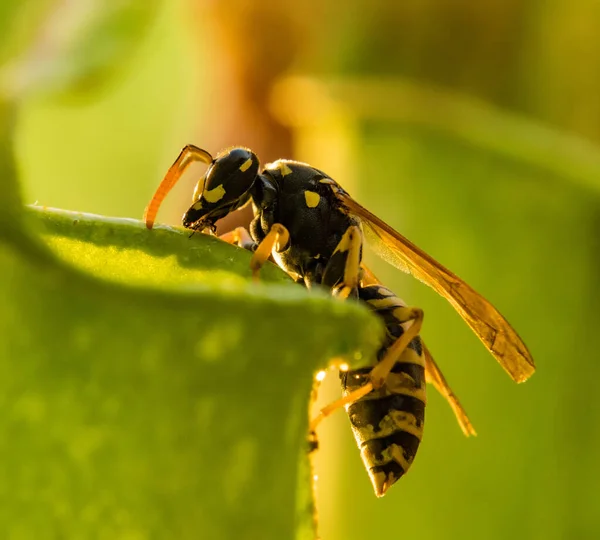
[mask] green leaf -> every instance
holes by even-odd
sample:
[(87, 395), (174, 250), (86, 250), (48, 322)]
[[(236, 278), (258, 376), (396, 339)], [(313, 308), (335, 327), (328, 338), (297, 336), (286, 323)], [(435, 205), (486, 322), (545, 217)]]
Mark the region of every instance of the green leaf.
[[(362, 306), (334, 300), (324, 293), (300, 288), (275, 267), (265, 268), (263, 283), (248, 280), (248, 253), (216, 239), (164, 227), (150, 232), (135, 220), (102, 219), (82, 214), (36, 209), (24, 221), (20, 215), (8, 142), (8, 122), (2, 123), (0, 165), (4, 192), (16, 195), (0, 201), (0, 336), (0, 396), (3, 412), (0, 418), (0, 529), (9, 538), (154, 538), (269, 539), (310, 538), (314, 536), (306, 436), (309, 397), (315, 371), (326, 366), (332, 357), (342, 355), (358, 365), (376, 349), (381, 329), (377, 320)], [(50, 248), (31, 232), (40, 229)]]

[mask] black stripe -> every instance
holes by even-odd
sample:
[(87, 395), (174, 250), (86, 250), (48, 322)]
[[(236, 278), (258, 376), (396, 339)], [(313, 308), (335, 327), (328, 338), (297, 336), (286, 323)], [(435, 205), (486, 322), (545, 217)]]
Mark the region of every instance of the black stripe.
[(404, 457), (410, 464), (415, 456), (420, 442), (419, 439), (410, 433), (403, 431), (399, 431), (385, 437), (370, 440), (364, 442), (362, 446), (365, 450), (365, 455), (374, 461), (379, 461), (383, 459), (382, 452), (394, 444), (399, 445), (403, 450)]
[[(382, 360), (386, 352), (397, 339), (400, 336), (396, 337), (397, 336), (392, 337), (389, 332), (389, 328), (387, 326), (388, 333), (381, 348), (379, 349), (378, 354), (378, 361)], [(416, 336), (408, 345), (408, 348), (412, 349), (418, 356), (422, 356), (423, 350), (421, 341), (420, 336)], [(393, 331), (397, 329), (392, 328)], [(399, 333), (402, 335), (403, 331)]]
[[(373, 367), (366, 367), (346, 372), (340, 372), (340, 377), (343, 389), (350, 391), (359, 388), (368, 382), (368, 374), (372, 371)], [(415, 382), (415, 388), (422, 388), (425, 375), (424, 367), (418, 364), (403, 362), (398, 362), (393, 367), (391, 373), (405, 373), (411, 377)]]
[(425, 374), (425, 370), (423, 366), (417, 364), (411, 363), (397, 362), (393, 367), (391, 371), (393, 373), (405, 373), (412, 378), (415, 382), (415, 387), (420, 388), (423, 386)]
[[(370, 285), (365, 287), (360, 287), (359, 292), (359, 297), (361, 301), (367, 302), (370, 300), (384, 299), (392, 297), (396, 297), (394, 293), (385, 287), (381, 285)], [(385, 289), (390, 294), (386, 295), (379, 294), (379, 289)]]
[(354, 427), (359, 428), (365, 427), (369, 425), (373, 426), (374, 431), (377, 432), (381, 421), (393, 410), (406, 412), (414, 415), (416, 419), (416, 426), (421, 427), (424, 421), (425, 409), (425, 404), (419, 399), (412, 396), (398, 394), (395, 394), (374, 400), (360, 400), (351, 404), (348, 408), (348, 414), (351, 422)]
[(383, 318), (386, 330), (386, 345), (388, 346), (395, 341), (404, 333), (404, 329), (399, 321), (394, 317), (387, 317), (389, 318), (381, 317)]
[[(383, 316), (382, 318), (384, 322), (386, 330), (386, 337), (383, 348), (387, 348), (396, 340), (403, 335), (404, 329), (398, 319), (390, 315), (391, 316)], [(415, 351), (420, 357), (422, 353), (422, 344), (419, 336), (417, 336), (410, 341), (409, 347)], [(379, 312), (378, 316), (382, 316)]]
[(423, 352), (423, 348), (422, 343), (420, 336), (416, 336), (409, 344), (408, 347), (412, 349), (416, 352), (418, 356), (422, 356)]

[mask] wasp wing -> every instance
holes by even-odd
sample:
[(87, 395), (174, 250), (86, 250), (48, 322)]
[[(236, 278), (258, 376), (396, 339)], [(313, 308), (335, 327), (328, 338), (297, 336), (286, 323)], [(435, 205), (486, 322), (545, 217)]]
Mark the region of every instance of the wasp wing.
[(449, 301), (454, 308), (470, 327), (501, 365), (516, 382), (522, 382), (528, 379), (535, 370), (534, 362), (529, 351), (516, 332), (496, 308), (462, 280), (376, 216), (355, 201), (343, 189), (335, 190), (339, 200), (347, 210), (362, 219), (366, 235), (373, 237), (376, 241), (374, 247), (387, 262), (409, 273), (429, 286)]
[(430, 382), (446, 400), (454, 413), (459, 424), (465, 436), (476, 436), (476, 432), (467, 414), (454, 393), (451, 389), (445, 378), (422, 339), (421, 340), (425, 361), (425, 370), (427, 382)]

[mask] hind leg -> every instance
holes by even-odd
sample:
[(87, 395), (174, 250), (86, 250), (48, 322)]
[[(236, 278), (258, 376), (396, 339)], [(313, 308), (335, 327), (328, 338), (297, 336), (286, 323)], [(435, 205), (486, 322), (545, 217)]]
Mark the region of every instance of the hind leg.
[(310, 428), (311, 432), (315, 430), (319, 423), (338, 409), (355, 402), (371, 392), (384, 386), (392, 369), (412, 340), (419, 334), (423, 319), (423, 311), (419, 308), (404, 307), (396, 309), (395, 314), (400, 323), (409, 322), (413, 323), (404, 332), (388, 349), (384, 357), (373, 368), (369, 374), (369, 382), (336, 401), (323, 408), (315, 418), (310, 422)]

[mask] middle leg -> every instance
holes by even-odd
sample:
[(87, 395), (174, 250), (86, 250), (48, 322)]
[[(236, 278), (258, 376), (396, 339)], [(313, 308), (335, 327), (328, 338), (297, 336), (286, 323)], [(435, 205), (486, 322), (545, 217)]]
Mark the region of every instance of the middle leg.
[(358, 226), (352, 224), (344, 233), (341, 239), (326, 265), (323, 275), (322, 284), (331, 289), (334, 296), (344, 299), (351, 297), (356, 297), (361, 273), (362, 241), (362, 234)]
[(240, 226), (230, 231), (219, 236), (219, 240), (220, 239), (226, 242), (243, 248), (249, 251), (254, 251), (257, 245), (246, 228)]

